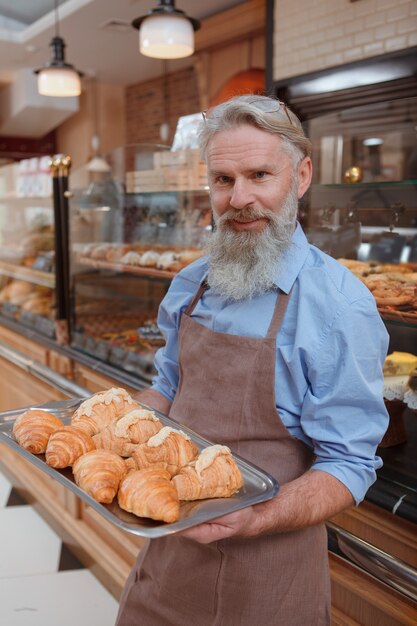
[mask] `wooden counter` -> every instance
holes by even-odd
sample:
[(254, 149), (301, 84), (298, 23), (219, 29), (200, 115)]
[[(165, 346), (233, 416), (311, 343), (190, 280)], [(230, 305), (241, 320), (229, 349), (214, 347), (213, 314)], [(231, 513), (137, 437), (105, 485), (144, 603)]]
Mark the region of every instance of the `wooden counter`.
[[(25, 499), (33, 503), (42, 515), (85, 565), (90, 568), (97, 577), (115, 597), (119, 598), (128, 574), (143, 543), (143, 539), (117, 529), (91, 509), (74, 494), (29, 463), (5, 445), (0, 443), (0, 468), (10, 481), (22, 494)], [(94, 392), (114, 386), (117, 382), (68, 358), (20, 335), (0, 325), (0, 342), (5, 344), (51, 368), (94, 393)], [(6, 360), (0, 357), (0, 411), (4, 411), (66, 398), (66, 396), (49, 385)], [(133, 388), (126, 387), (128, 391), (135, 392)]]
[[(117, 600), (120, 596), (127, 576), (143, 543), (143, 539), (117, 529), (65, 488), (42, 473), (5, 445), (0, 445), (0, 469), (23, 494), (25, 498), (33, 502), (40, 512), (86, 566), (90, 568)], [(410, 626), (417, 623), (417, 604), (331, 552), (330, 561), (332, 581), (332, 626)], [(366, 502), (357, 508), (337, 516), (332, 522), (383, 551), (417, 568), (416, 525)], [(123, 383), (53, 349), (52, 343), (32, 340), (0, 324), (0, 342), (38, 361), (93, 393)], [(61, 399), (65, 396), (52, 387), (0, 357), (0, 411)], [(121, 385), (134, 394), (141, 386), (138, 380), (138, 388)]]

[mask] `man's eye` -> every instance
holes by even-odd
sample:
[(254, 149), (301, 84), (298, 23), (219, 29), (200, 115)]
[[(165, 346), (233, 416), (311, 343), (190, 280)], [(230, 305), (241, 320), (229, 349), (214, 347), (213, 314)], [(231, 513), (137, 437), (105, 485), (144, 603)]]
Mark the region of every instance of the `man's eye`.
[(226, 184), (230, 182), (230, 177), (229, 177), (225, 175), (222, 175), (217, 177), (216, 181), (222, 184)]
[(261, 179), (265, 178), (266, 174), (266, 172), (264, 171), (259, 171), (255, 173), (255, 178), (257, 179)]

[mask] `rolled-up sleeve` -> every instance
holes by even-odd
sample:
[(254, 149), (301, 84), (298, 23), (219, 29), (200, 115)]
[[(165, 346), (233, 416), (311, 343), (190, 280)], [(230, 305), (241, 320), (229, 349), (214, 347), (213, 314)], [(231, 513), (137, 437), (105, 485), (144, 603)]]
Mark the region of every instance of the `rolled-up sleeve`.
[(306, 435), (311, 439), (316, 457), (312, 469), (324, 471), (334, 476), (348, 488), (357, 504), (362, 501), (369, 487), (376, 479), (376, 470), (383, 464), (376, 454), (376, 449), (388, 426), (388, 416), (383, 399), (383, 378), (382, 369), (388, 346), (388, 335), (375, 306), (370, 304), (369, 298), (362, 298), (343, 307), (324, 331), (317, 351), (312, 357), (308, 365), (309, 386), (302, 409), (301, 426)]
[(178, 331), (176, 317), (166, 307), (163, 300), (160, 306), (158, 317), (158, 326), (165, 339), (165, 345), (158, 350), (156, 354), (154, 364), (157, 371), (157, 375), (152, 382), (152, 388), (159, 392), (172, 402), (175, 396), (178, 384), (179, 375), (178, 358)]

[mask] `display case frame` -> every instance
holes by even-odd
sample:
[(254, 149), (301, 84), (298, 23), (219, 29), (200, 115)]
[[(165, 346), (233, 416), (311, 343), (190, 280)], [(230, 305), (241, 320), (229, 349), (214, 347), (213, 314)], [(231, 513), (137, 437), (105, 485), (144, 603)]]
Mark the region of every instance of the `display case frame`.
[(211, 213), (204, 165), (197, 150), (170, 150), (165, 146), (138, 144), (118, 148), (107, 155), (102, 164), (103, 171), (91, 171), (88, 166), (73, 173), (70, 178), (69, 226), (70, 234), (71, 334), (70, 345), (74, 349), (140, 378), (150, 383), (155, 373), (153, 364), (156, 350), (164, 341), (156, 326), (156, 321), (159, 305), (173, 279), (179, 270), (203, 254), (202, 246), (211, 227)]
[(57, 271), (57, 260), (62, 258), (60, 247), (57, 243), (57, 223), (56, 206), (53, 196), (50, 170), (51, 158), (46, 156), (9, 163), (0, 168), (0, 206), (1, 220), (0, 233), (1, 241), (0, 246), (1, 316), (37, 332), (42, 336), (56, 339), (57, 301), (57, 285), (61, 284), (61, 276)]

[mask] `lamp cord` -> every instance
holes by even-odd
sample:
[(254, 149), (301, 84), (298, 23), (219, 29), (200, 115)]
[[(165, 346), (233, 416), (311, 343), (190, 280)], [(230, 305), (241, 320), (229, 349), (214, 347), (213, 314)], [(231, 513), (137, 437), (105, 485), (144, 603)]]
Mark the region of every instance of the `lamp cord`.
[(54, 1), (55, 9), (55, 36), (58, 37), (59, 37), (59, 26), (58, 7), (58, 0), (56, 0)]

